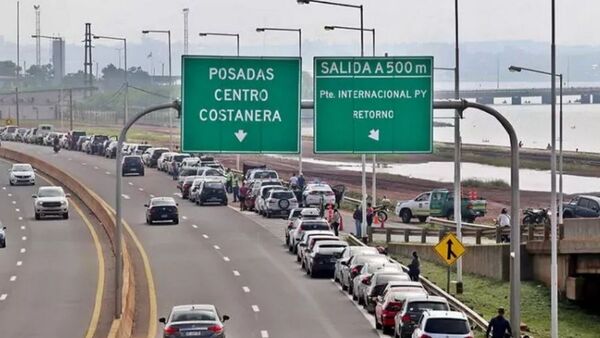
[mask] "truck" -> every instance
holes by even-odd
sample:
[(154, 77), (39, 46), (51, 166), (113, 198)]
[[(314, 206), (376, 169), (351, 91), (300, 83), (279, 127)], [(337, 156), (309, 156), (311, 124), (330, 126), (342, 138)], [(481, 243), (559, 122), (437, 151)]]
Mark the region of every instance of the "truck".
[[(452, 192), (446, 189), (437, 189), (422, 193), (412, 200), (404, 201), (399, 201), (396, 206), (395, 212), (401, 219), (403, 223), (410, 223), (413, 218), (417, 218), (421, 222), (425, 222), (429, 216), (453, 219), (454, 215), (454, 196)], [(477, 217), (483, 217), (486, 213), (487, 201), (481, 198), (475, 199), (470, 199), (463, 196), (461, 204), (461, 214), (464, 221), (468, 223), (473, 223)]]
[(573, 198), (570, 202), (563, 204), (563, 218), (593, 218), (600, 217), (600, 197), (589, 195), (578, 195)]

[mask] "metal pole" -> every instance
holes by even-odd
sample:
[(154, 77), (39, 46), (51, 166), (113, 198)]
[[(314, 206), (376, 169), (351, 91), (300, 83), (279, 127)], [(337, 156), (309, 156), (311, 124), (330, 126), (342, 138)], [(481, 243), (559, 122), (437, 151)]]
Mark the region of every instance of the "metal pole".
[[(377, 181), (376, 174), (377, 176), (376, 166), (377, 162), (376, 161), (376, 156), (377, 155), (373, 154), (372, 161), (372, 203), (374, 207), (377, 203), (376, 192), (376, 179)], [(375, 56), (375, 29), (374, 29), (370, 32), (372, 32), (372, 55)]]
[(16, 57), (17, 61), (16, 68), (17, 86), (19, 81), (20, 73), (20, 69), (19, 71), (20, 63), (20, 3), (21, 2), (17, 1), (17, 18), (16, 23), (17, 27), (17, 39), (16, 44), (17, 50)]
[(552, 0), (551, 5), (551, 31), (551, 88), (551, 178), (551, 267), (551, 338), (558, 338), (558, 282), (557, 259), (557, 206), (556, 177), (556, 56), (555, 33), (555, 0)]
[[(170, 93), (171, 98), (172, 96), (173, 87), (172, 76), (172, 65), (171, 44), (171, 33), (169, 29), (167, 32), (168, 36), (169, 58), (169, 75)], [(172, 112), (170, 111), (168, 112), (169, 116), (169, 138), (170, 148), (172, 152), (173, 150), (173, 123)]]
[(152, 112), (164, 109), (174, 109), (180, 112), (180, 103), (176, 101), (175, 102), (151, 107), (139, 113), (130, 120), (126, 122), (119, 136), (116, 151), (116, 194), (115, 198), (116, 206), (116, 221), (115, 244), (115, 312), (114, 314), (115, 318), (120, 318), (122, 310), (122, 303), (121, 299), (122, 295), (121, 289), (123, 276), (122, 255), (122, 180), (122, 148), (128, 131), (134, 123), (142, 117)]
[(563, 186), (563, 75), (559, 74), (560, 87), (559, 92), (560, 97), (559, 102), (559, 215), (558, 213), (559, 220), (558, 224), (562, 225), (564, 224), (563, 215), (563, 205), (564, 201)]
[[(454, 123), (454, 144), (455, 148), (454, 161), (454, 218), (456, 221), (457, 226), (456, 230), (458, 239), (462, 241), (462, 214), (461, 210), (462, 204), (461, 181), (461, 145), (460, 122), (460, 112), (456, 109)], [(460, 94), (460, 85), (459, 87), (460, 75), (459, 46), (459, 17), (458, 0), (455, 0), (455, 70), (454, 74), (455, 86), (455, 98), (459, 100)], [(457, 274), (457, 291), (462, 291), (462, 259), (460, 258), (456, 262)]]
[(69, 104), (70, 122), (70, 130), (73, 131), (73, 108), (72, 93), (72, 89), (69, 89)]
[[(366, 205), (366, 197), (367, 193), (366, 182), (366, 154), (361, 154), (362, 174), (361, 190), (362, 196), (362, 236), (366, 238), (367, 231), (366, 210), (367, 210)], [(364, 57), (364, 22), (363, 7), (361, 4), (359, 8), (360, 10), (360, 27), (361, 57)]]
[(125, 84), (124, 103), (125, 107), (124, 108), (124, 124), (128, 119), (128, 75), (127, 54), (127, 44), (126, 39), (123, 39), (124, 45), (124, 55), (125, 75)]
[[(302, 118), (300, 118), (300, 122), (299, 149), (299, 174), (303, 174), (303, 152), (302, 131)], [(302, 69), (302, 33), (301, 29), (298, 29), (298, 51)]]
[(18, 86), (16, 89), (15, 87), (16, 103), (16, 125), (18, 126), (20, 121), (20, 117), (19, 102), (19, 91)]
[[(236, 34), (236, 54), (238, 58), (240, 55), (240, 38), (239, 34)], [(241, 170), (240, 167), (241, 158), (240, 154), (236, 154), (236, 168), (238, 171)], [(245, 174), (244, 172), (243, 174)]]

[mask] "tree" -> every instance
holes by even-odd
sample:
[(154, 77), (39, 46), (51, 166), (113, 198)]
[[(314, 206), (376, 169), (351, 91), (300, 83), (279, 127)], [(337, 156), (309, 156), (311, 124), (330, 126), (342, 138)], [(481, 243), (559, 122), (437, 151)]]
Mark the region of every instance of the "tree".
[[(6, 61), (0, 61), (0, 76), (16, 76), (17, 68), (16, 64), (12, 61), (8, 60)], [(19, 71), (22, 70), (20, 69), (22, 68), (18, 67)]]
[(80, 87), (85, 85), (85, 73), (81, 70), (80, 70), (76, 73), (72, 73), (66, 74), (64, 78), (63, 79), (63, 86), (69, 88), (76, 87)]
[(53, 78), (53, 68), (51, 64), (42, 65), (41, 66), (33, 65), (26, 71), (25, 78), (27, 86), (34, 87), (46, 86), (50, 86)]

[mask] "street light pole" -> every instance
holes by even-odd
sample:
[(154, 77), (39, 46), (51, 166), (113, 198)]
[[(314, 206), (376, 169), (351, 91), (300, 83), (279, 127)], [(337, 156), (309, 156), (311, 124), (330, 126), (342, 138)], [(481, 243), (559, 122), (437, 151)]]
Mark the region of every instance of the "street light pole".
[[(461, 147), (460, 118), (461, 111), (455, 110), (454, 127), (454, 143), (455, 147), (454, 160), (454, 218), (456, 222), (456, 231), (458, 239), (462, 242), (462, 209), (461, 174)], [(459, 42), (459, 15), (458, 0), (455, 0), (455, 62), (454, 83), (455, 99), (460, 99), (460, 75)], [(462, 260), (460, 257), (457, 261), (457, 293), (462, 293), (463, 286), (462, 277)]]
[(558, 215), (559, 219), (558, 223), (561, 227), (564, 223), (563, 214), (563, 205), (564, 201), (563, 190), (563, 77), (562, 73), (557, 75), (560, 83), (559, 88), (559, 151), (559, 210), (559, 214)]
[[(115, 37), (111, 36), (93, 35), (93, 39), (102, 39), (122, 41), (123, 42), (124, 58), (124, 118), (123, 123), (125, 124), (127, 122), (129, 114), (128, 111), (128, 69), (127, 46), (127, 42), (126, 38)], [(120, 59), (120, 52), (119, 57)]]
[(555, 29), (555, 0), (552, 0), (551, 5), (552, 24), (551, 43), (551, 74), (552, 78), (551, 85), (551, 138), (552, 136), (551, 145), (551, 338), (558, 338), (558, 282), (557, 259), (557, 219), (556, 172), (556, 60)]
[[(299, 27), (298, 29), (294, 28), (287, 28), (265, 27), (260, 27), (256, 28), (256, 32), (277, 31), (290, 32), (294, 32), (298, 33), (298, 54), (300, 58), (300, 62), (302, 63), (302, 30)], [(300, 136), (299, 134), (300, 140), (299, 147), (298, 164), (299, 172), (298, 170), (299, 175), (303, 173), (302, 144), (301, 124), (300, 126)]]

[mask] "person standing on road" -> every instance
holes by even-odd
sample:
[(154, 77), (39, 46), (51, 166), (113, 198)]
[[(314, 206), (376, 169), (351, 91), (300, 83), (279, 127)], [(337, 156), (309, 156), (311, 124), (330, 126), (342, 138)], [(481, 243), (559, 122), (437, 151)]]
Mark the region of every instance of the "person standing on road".
[(370, 228), (373, 222), (374, 212), (374, 210), (371, 203), (367, 203), (367, 208), (366, 213), (367, 211), (366, 219), (368, 228), (369, 226)]
[[(511, 224), (511, 219), (507, 212), (507, 208), (503, 208), (498, 218), (497, 223), (498, 227), (502, 230), (504, 228), (510, 228)], [(501, 241), (504, 242), (509, 242), (509, 236), (502, 233), (501, 237)]]
[(300, 174), (297, 179), (297, 186), (300, 188), (301, 192), (304, 188), (305, 183), (305, 179), (303, 175), (304, 174)]
[(171, 164), (172, 168), (171, 168), (172, 170), (173, 180), (177, 180), (178, 176), (178, 164), (177, 162), (173, 160)]
[(420, 260), (416, 251), (413, 251), (412, 256), (413, 257), (411, 263), (408, 265), (409, 271), (408, 273), (411, 280), (414, 281), (419, 281), (420, 269)]
[(384, 195), (381, 202), (383, 207), (385, 211), (391, 210), (391, 200), (385, 195)]
[(512, 331), (509, 323), (504, 317), (505, 312), (504, 308), (498, 308), (498, 315), (490, 320), (489, 324), (487, 328), (485, 337), (500, 338), (512, 337)]
[(248, 188), (245, 183), (246, 182), (242, 182), (242, 184), (240, 188), (239, 189), (239, 196), (238, 196), (240, 203), (240, 211), (244, 211), (246, 209), (245, 204), (245, 200), (248, 194), (249, 189)]
[(295, 173), (293, 173), (289, 180), (290, 186), (290, 188), (293, 188), (297, 186), (298, 184), (298, 178)]
[(333, 213), (330, 220), (330, 225), (334, 232), (335, 236), (339, 236), (339, 228), (341, 223), (341, 219), (342, 217), (337, 208), (333, 208)]
[(233, 176), (232, 178), (233, 173), (231, 172), (229, 168), (227, 168), (226, 171), (225, 175), (226, 177), (226, 189), (227, 193), (232, 193), (232, 182)]
[(233, 174), (232, 181), (233, 203), (237, 202), (240, 199), (239, 194), (239, 190), (240, 190), (239, 186), (240, 176), (236, 174)]
[(362, 210), (360, 206), (361, 205), (357, 205), (353, 214), (353, 218), (355, 222), (355, 236), (358, 238), (362, 238)]

